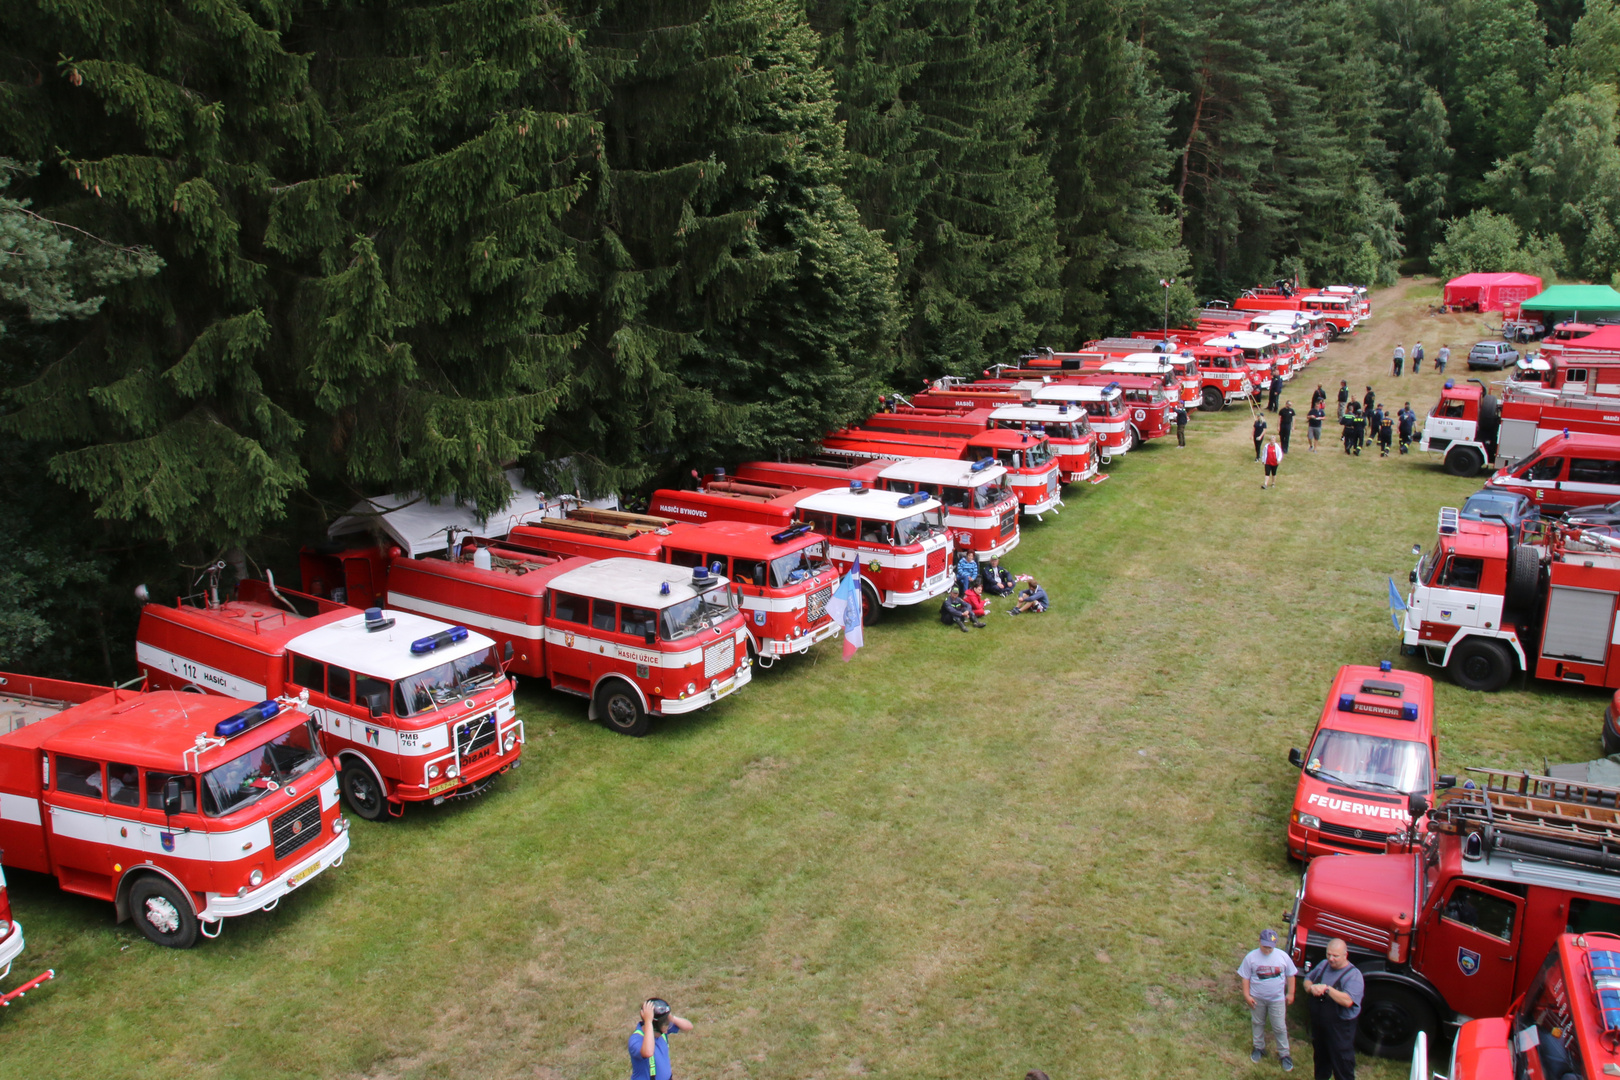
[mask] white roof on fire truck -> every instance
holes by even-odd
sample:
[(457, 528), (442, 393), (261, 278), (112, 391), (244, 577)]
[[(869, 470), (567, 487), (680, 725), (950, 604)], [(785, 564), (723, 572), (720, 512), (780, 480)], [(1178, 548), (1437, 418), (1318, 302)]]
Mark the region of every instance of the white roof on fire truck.
[(384, 614), (395, 621), (392, 627), (374, 632), (366, 630), (364, 614), (359, 612), (347, 618), (324, 625), (288, 640), (287, 649), (292, 652), (382, 679), (395, 680), (424, 671), (450, 660), (478, 653), (494, 645), (490, 638), (470, 629), (464, 641), (444, 645), (424, 654), (412, 654), (411, 643), (448, 629), (451, 624), (409, 612), (387, 609)]
[(447, 499), (436, 506), (417, 493), (398, 493), (363, 499), (332, 523), (327, 533), (331, 537), (381, 530), (411, 558), (447, 551), (447, 531), (453, 528), (459, 533), (483, 539), (502, 539), (522, 520), (537, 517), (562, 517), (567, 506), (582, 505), (598, 509), (618, 509), (617, 495), (582, 502), (571, 496), (547, 496), (520, 483), (518, 469), (505, 473), (513, 495), (507, 507), (487, 521), (478, 516), (476, 507)]
[(902, 498), (911, 498), (897, 492), (868, 488), (857, 491), (847, 488), (827, 490), (813, 493), (798, 501), (797, 507), (802, 510), (858, 517), (870, 520), (896, 521), (924, 512), (940, 510), (942, 504), (931, 497), (903, 507), (898, 504)]
[(1303, 311), (1291, 310), (1281, 310), (1254, 313), (1252, 322), (1268, 325), (1284, 325), (1292, 327), (1307, 325), (1320, 319), (1320, 314)]
[(1062, 411), (1065, 403), (1044, 401), (1037, 401), (1022, 405), (1009, 405), (997, 407), (990, 414), (990, 420), (1020, 420), (1044, 423), (1072, 423), (1086, 418), (1082, 411)]
[(1118, 360), (1108, 362), (1100, 366), (1099, 371), (1129, 371), (1133, 373), (1138, 369), (1162, 370), (1168, 367), (1173, 360), (1186, 360), (1177, 353), (1138, 352), (1128, 355)]
[(1063, 384), (1042, 387), (1034, 393), (1037, 402), (1100, 401), (1121, 398), (1124, 394), (1118, 386), (1111, 384), (1104, 386)]
[[(596, 561), (558, 575), (549, 583), (552, 589), (604, 600), (656, 609), (664, 609), (698, 595), (700, 591), (691, 587), (692, 568), (633, 558), (615, 557)], [(725, 584), (725, 578), (712, 575), (710, 579)], [(667, 583), (669, 592), (665, 594), (662, 587)]]
[(1217, 347), (1261, 348), (1279, 343), (1279, 335), (1269, 332), (1247, 331), (1236, 331), (1221, 337), (1209, 339), (1204, 344)]
[[(936, 458), (910, 458), (901, 460), (882, 469), (879, 475), (884, 478), (920, 483), (972, 488), (992, 483), (1004, 477), (1007, 470), (998, 463), (973, 471), (974, 462)], [(993, 418), (1000, 413), (999, 409), (991, 414)], [(914, 506), (909, 512), (917, 512)]]

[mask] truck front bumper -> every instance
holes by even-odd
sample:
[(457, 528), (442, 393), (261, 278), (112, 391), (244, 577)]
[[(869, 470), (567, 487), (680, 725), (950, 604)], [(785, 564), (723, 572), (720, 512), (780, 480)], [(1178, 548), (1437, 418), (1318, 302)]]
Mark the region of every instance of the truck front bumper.
[(256, 888), (238, 895), (209, 893), (207, 905), (198, 917), (204, 922), (213, 922), (226, 918), (239, 916), (272, 907), (286, 895), (328, 869), (340, 864), (349, 847), (349, 832), (346, 819), (337, 818), (345, 824), (338, 836), (303, 862)]
[(13, 921), (10, 934), (4, 939), (0, 941), (0, 979), (8, 975), (12, 961), (21, 954), (25, 946), (23, 928), (19, 922)]
[(776, 656), (792, 655), (808, 651), (813, 645), (836, 635), (841, 631), (841, 626), (829, 617), (823, 624), (797, 637), (777, 639), (764, 639), (759, 644), (761, 653)]
[(684, 698), (661, 699), (656, 712), (662, 715), (679, 715), (691, 712), (715, 703), (749, 683), (752, 677), (752, 666), (745, 659), (730, 678), (713, 682), (710, 686)]

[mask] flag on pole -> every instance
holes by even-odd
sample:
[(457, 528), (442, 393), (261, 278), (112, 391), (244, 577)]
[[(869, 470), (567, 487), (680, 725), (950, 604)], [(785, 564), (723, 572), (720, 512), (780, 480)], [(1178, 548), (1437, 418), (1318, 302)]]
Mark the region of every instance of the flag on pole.
[(1397, 632), (1402, 630), (1402, 622), (1396, 612), (1407, 612), (1407, 607), (1391, 577), (1388, 581), (1390, 616)]
[(847, 663), (863, 644), (861, 581), (858, 566), (853, 564), (850, 570), (837, 587), (827, 603), (827, 609), (832, 618), (843, 627), (843, 658)]

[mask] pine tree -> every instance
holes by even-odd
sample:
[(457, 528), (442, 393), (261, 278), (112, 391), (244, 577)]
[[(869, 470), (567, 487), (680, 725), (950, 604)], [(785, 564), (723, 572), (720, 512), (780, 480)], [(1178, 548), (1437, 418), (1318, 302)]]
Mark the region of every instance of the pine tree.
[(1453, 11), (1454, 40), (1449, 86), (1443, 93), (1450, 106), (1459, 177), (1465, 178), (1457, 195), (1462, 206), (1477, 205), (1482, 195), (1477, 181), (1498, 161), (1529, 147), (1540, 109), (1538, 94), (1546, 79), (1550, 60), (1545, 31), (1533, 0), (1459, 0)]

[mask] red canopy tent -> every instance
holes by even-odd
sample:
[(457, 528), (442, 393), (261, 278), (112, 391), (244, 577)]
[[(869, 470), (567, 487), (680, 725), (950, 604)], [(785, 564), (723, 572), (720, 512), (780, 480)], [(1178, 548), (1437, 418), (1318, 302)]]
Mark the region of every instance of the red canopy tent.
[(1448, 309), (1473, 310), (1484, 312), (1501, 310), (1509, 317), (1517, 317), (1520, 303), (1542, 292), (1542, 279), (1536, 276), (1518, 273), (1491, 273), (1475, 272), (1453, 279), (1446, 284), (1444, 292), (1444, 304)]

